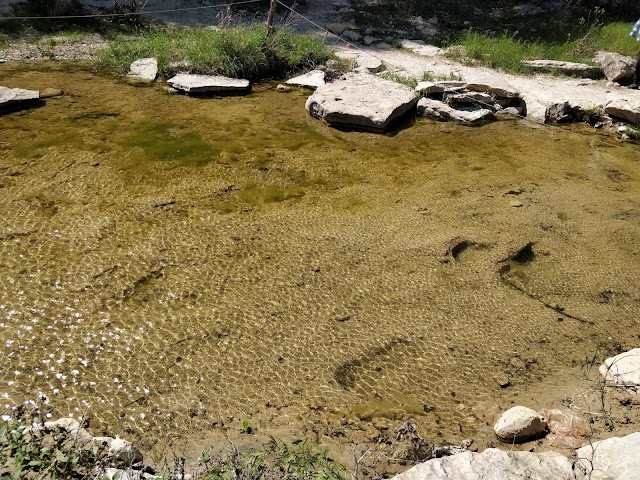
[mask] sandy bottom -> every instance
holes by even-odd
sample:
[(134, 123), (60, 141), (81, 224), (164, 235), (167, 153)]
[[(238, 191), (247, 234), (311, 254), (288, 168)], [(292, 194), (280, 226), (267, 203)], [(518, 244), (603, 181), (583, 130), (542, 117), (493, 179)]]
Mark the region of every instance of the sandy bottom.
[[(205, 439), (241, 438), (249, 444), (270, 433), (289, 438), (309, 438), (345, 455), (381, 444), (393, 458), (397, 427), (413, 418), (425, 439), (438, 443), (472, 437), (482, 446), (491, 443), (492, 414), (518, 401), (537, 408), (569, 392), (585, 372), (582, 366), (592, 358), (638, 346), (640, 331), (640, 149), (577, 126), (571, 131), (510, 121), (474, 128), (421, 120), (391, 135), (336, 131), (305, 115), (306, 92), (279, 93), (268, 84), (244, 98), (200, 99), (167, 95), (160, 86), (134, 87), (83, 68), (5, 64), (0, 67), (0, 85), (37, 89), (62, 88), (66, 94), (37, 108), (0, 117), (0, 392), (5, 410), (17, 402), (42, 397), (54, 415), (88, 416), (93, 433), (121, 434), (153, 452), (169, 442), (200, 446)], [(240, 434), (245, 419), (256, 435)], [(497, 383), (506, 376), (508, 389)]]

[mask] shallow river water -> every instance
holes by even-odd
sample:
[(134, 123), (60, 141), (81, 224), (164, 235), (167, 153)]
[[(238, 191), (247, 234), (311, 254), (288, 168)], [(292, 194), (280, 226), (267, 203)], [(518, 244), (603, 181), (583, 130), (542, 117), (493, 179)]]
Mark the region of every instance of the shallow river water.
[[(279, 93), (270, 85), (258, 87), (247, 97), (200, 99), (169, 95), (159, 86), (135, 87), (80, 67), (1, 64), (0, 84), (17, 88), (63, 88), (64, 97), (48, 99), (42, 107), (0, 116), (0, 386), (3, 408), (40, 396), (55, 415), (90, 416), (92, 429), (145, 441), (214, 430), (224, 424), (261, 415), (263, 432), (283, 423), (279, 413), (295, 405), (297, 414), (285, 422), (304, 421), (305, 413), (361, 419), (416, 417), (425, 435), (457, 440), (489, 429), (476, 412), (484, 404), (506, 405), (533, 386), (559, 387), (601, 345), (612, 349), (637, 347), (640, 340), (640, 148), (580, 127), (568, 131), (511, 120), (474, 128), (421, 120), (391, 136), (333, 130), (306, 115), (306, 92)], [(494, 378), (508, 376), (512, 386), (503, 390)]]

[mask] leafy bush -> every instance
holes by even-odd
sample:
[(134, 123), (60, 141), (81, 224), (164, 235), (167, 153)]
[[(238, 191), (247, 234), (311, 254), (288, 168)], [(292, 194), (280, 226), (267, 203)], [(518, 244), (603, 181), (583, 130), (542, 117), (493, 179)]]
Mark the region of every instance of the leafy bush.
[(155, 31), (147, 31), (135, 36), (117, 36), (101, 54), (100, 60), (102, 65), (122, 73), (127, 71), (131, 62), (143, 57), (157, 57), (161, 74), (167, 75), (178, 69), (186, 69), (196, 73), (221, 75), (252, 80), (280, 77), (299, 71), (311, 68), (331, 58), (332, 54), (320, 40), (299, 34), (286, 28), (277, 28), (270, 35), (264, 24), (250, 26), (235, 26), (218, 30), (200, 29), (166, 29)]

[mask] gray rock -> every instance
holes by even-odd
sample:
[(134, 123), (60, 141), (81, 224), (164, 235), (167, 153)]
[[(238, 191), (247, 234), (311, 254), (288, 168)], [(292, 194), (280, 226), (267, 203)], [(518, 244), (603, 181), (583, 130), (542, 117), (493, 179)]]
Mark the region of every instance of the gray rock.
[(89, 434), (86, 430), (81, 427), (78, 421), (72, 418), (61, 418), (55, 421), (44, 422), (45, 428), (51, 430), (65, 430), (73, 440), (79, 444), (85, 445), (93, 441), (93, 436)]
[(441, 93), (445, 91), (444, 87), (433, 82), (427, 81), (420, 81), (415, 88), (416, 92), (427, 95)]
[(468, 93), (462, 93), (456, 94), (451, 96), (449, 100), (454, 103), (470, 104), (479, 103), (485, 106), (493, 105), (493, 97), (489, 94), (478, 92), (470, 92)]
[(501, 415), (498, 421), (494, 426), (494, 431), (499, 440), (510, 443), (515, 442), (522, 442), (541, 437), (545, 434), (547, 427), (546, 419), (533, 410), (522, 406), (516, 406), (508, 410)]
[(580, 480), (586, 479), (595, 480), (640, 480), (640, 431), (623, 437), (614, 437), (585, 446), (576, 451), (578, 459), (577, 466), (578, 466), (576, 478)]
[(370, 27), (365, 30), (365, 34), (366, 36), (370, 36), (373, 35), (374, 31), (374, 29)]
[(486, 109), (482, 109), (473, 111), (457, 110), (442, 102), (424, 97), (419, 100), (418, 105), (418, 114), (427, 117), (433, 118), (439, 120), (452, 120), (464, 123), (478, 123), (489, 120), (493, 117), (493, 111)]
[(466, 75), (466, 84), (468, 89), (474, 91), (488, 93), (496, 97), (503, 98), (519, 98), (520, 94), (518, 90), (506, 81), (499, 77), (489, 74), (475, 73)]
[(344, 126), (376, 131), (384, 131), (393, 120), (407, 113), (415, 108), (416, 98), (413, 90), (403, 85), (371, 75), (366, 75), (351, 73), (346, 75), (344, 80), (338, 80), (321, 87), (306, 101), (306, 109), (313, 116), (324, 119), (333, 126)]
[(634, 75), (636, 60), (630, 57), (621, 55), (617, 53), (600, 51), (596, 55), (596, 59), (602, 67), (604, 74), (609, 81), (615, 82), (619, 82), (620, 80), (631, 79)]
[(467, 452), (445, 457), (433, 459), (418, 465), (399, 475), (395, 476), (392, 480), (451, 480), (455, 479), (474, 480), (520, 480), (524, 479), (539, 480), (574, 480), (573, 465), (569, 459), (560, 454), (553, 452), (547, 452), (540, 454), (529, 452), (505, 452), (494, 448), (490, 448), (481, 453)]
[(201, 94), (205, 93), (218, 94), (229, 94), (248, 93), (250, 86), (250, 81), (243, 79), (235, 79), (222, 76), (210, 76), (190, 74), (179, 74), (166, 81), (170, 86), (185, 93), (192, 94)]
[(458, 92), (467, 88), (467, 83), (463, 81), (436, 81), (434, 85), (441, 87), (445, 93), (453, 93)]
[(550, 60), (533, 60), (529, 61), (523, 61), (524, 64), (536, 71), (547, 72), (557, 71), (566, 75), (572, 75), (584, 78), (601, 78), (603, 75), (603, 70), (600, 66), (595, 66), (579, 63)]
[(349, 25), (344, 24), (340, 23), (331, 23), (327, 25), (327, 30), (337, 35), (341, 35), (342, 33), (350, 28)]
[(15, 88), (11, 88), (0, 86), (0, 111), (5, 110), (9, 110), (19, 108), (23, 106), (27, 106), (38, 101), (40, 97), (38, 91)]
[(320, 70), (313, 70), (309, 72), (299, 76), (293, 78), (286, 81), (286, 84), (296, 86), (315, 89), (326, 84), (325, 79), (326, 75), (324, 71)]
[(345, 30), (342, 34), (343, 37), (354, 42), (360, 41), (361, 37), (363, 36), (354, 31), (350, 30)]
[(389, 44), (393, 44), (394, 40), (394, 37), (390, 36), (386, 36), (385, 38), (385, 42)]
[(94, 444), (97, 446), (105, 447), (105, 457), (109, 459), (117, 465), (126, 467), (143, 460), (143, 455), (134, 444), (118, 437), (96, 437), (92, 439)]
[(407, 39), (401, 41), (402, 48), (408, 49), (419, 55), (429, 57), (437, 56), (442, 55), (443, 51), (441, 48), (431, 45), (426, 44), (423, 40), (405, 40)]
[(288, 92), (292, 90), (291, 87), (282, 84), (278, 84), (277, 87), (276, 86), (278, 92)]
[(354, 58), (354, 67), (362, 67), (366, 68), (369, 72), (376, 73), (381, 71), (384, 66), (382, 61), (378, 58), (372, 55), (360, 54)]
[(368, 46), (373, 44), (374, 43), (375, 43), (379, 40), (374, 37), (368, 35), (364, 37), (363, 42), (364, 44)]
[(62, 96), (64, 92), (60, 89), (51, 88), (47, 88), (40, 93), (40, 98), (43, 99), (57, 97)]
[(632, 387), (640, 387), (640, 348), (636, 348), (620, 354), (606, 359), (599, 369), (600, 373), (608, 383), (619, 385), (626, 385)]
[(156, 78), (158, 73), (158, 64), (156, 58), (144, 58), (135, 61), (131, 64), (129, 73), (127, 75), (127, 79), (145, 83), (153, 82)]
[(608, 115), (614, 116), (632, 123), (636, 124), (640, 123), (640, 99), (636, 97), (628, 98), (629, 99), (618, 98), (606, 104), (605, 111)]
[(566, 101), (560, 100), (556, 101), (530, 97), (526, 93), (523, 98), (526, 105), (526, 116), (530, 119), (548, 124), (554, 124), (559, 122), (566, 121), (571, 111), (571, 105)]
[(100, 477), (100, 480), (137, 480), (140, 476), (135, 477), (126, 471), (121, 469), (118, 469), (110, 467), (105, 469), (104, 474)]
[(495, 115), (498, 117), (521, 117), (522, 115), (522, 109), (521, 109), (517, 107), (509, 107), (498, 110)]

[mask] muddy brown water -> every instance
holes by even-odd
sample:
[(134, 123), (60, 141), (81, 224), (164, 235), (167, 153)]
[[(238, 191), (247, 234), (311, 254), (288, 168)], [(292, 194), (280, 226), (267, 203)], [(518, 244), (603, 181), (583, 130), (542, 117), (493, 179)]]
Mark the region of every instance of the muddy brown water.
[[(119, 434), (148, 446), (172, 436), (202, 435), (246, 419), (264, 431), (304, 421), (309, 411), (317, 423), (325, 417), (355, 419), (361, 426), (379, 419), (417, 419), (424, 437), (455, 441), (491, 430), (477, 413), (483, 405), (503, 406), (531, 391), (558, 388), (600, 347), (630, 348), (640, 343), (640, 149), (579, 127), (571, 131), (511, 121), (474, 128), (421, 120), (392, 136), (336, 131), (305, 115), (306, 92), (279, 93), (268, 84), (246, 97), (200, 99), (168, 95), (160, 86), (134, 87), (82, 67), (51, 64), (0, 65), (0, 83), (10, 87), (63, 89), (66, 93), (38, 108), (0, 116), (0, 390), (4, 410), (21, 401), (42, 397), (54, 415), (90, 416), (92, 431)], [(507, 375), (512, 385), (503, 390), (494, 379)], [(296, 414), (282, 419), (281, 411), (294, 405)]]

